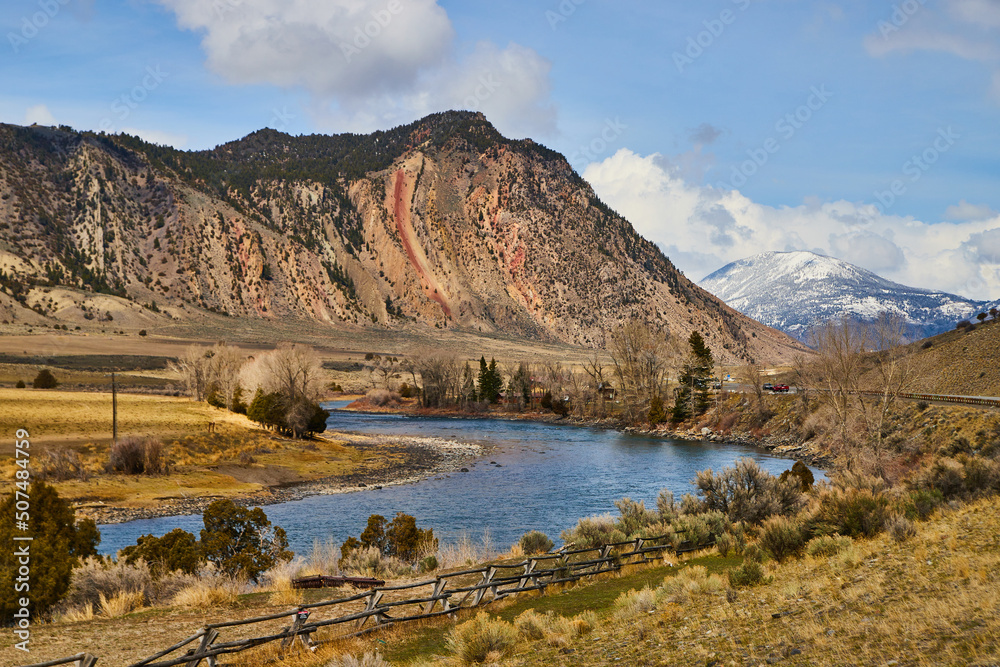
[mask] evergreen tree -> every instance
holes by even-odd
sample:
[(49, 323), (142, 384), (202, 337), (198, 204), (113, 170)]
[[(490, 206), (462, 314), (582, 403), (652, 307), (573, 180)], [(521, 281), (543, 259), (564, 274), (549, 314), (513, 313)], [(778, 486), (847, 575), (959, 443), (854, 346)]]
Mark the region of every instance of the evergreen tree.
[(672, 419), (676, 424), (703, 413), (708, 409), (709, 403), (708, 395), (710, 383), (714, 370), (714, 359), (710, 349), (699, 332), (693, 331), (689, 339), (690, 355), (680, 375), (676, 401), (672, 414)]
[(285, 531), (279, 527), (273, 527), (260, 507), (249, 509), (237, 506), (231, 499), (216, 500), (206, 508), (203, 517), (204, 528), (201, 532), (201, 545), (205, 558), (216, 565), (221, 571), (231, 576), (241, 574), (256, 582), (261, 574), (279, 562), (290, 560), (293, 555), (289, 550)]
[[(20, 598), (27, 598), (32, 619), (42, 617), (68, 592), (72, 571), (81, 558), (96, 555), (96, 548), (100, 541), (100, 535), (93, 520), (87, 519), (76, 524), (73, 507), (61, 498), (53, 487), (36, 479), (28, 488), (27, 482), (19, 482), (30, 499), (30, 511), (18, 512), (16, 493), (11, 493), (0, 504), (0, 544), (6, 545), (0, 552), (0, 617), (9, 622), (20, 608)], [(13, 541), (15, 536), (32, 537), (31, 541)], [(27, 530), (15, 523), (27, 520)]]
[(491, 359), (489, 366), (486, 362), (485, 357), (481, 357), (480, 363), (479, 382), (479, 398), (490, 403), (496, 403), (499, 399), (503, 386), (503, 381), (495, 359)]

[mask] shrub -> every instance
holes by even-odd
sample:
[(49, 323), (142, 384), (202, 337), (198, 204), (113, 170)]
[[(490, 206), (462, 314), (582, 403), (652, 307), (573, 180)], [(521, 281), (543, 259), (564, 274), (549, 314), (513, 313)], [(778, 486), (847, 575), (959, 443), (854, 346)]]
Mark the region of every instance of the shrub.
[(944, 500), (943, 494), (938, 489), (918, 489), (910, 492), (903, 504), (903, 512), (905, 517), (911, 520), (926, 520), (931, 516), (938, 506), (942, 504)]
[(419, 571), (422, 573), (430, 572), (435, 570), (440, 566), (435, 555), (429, 555), (420, 560), (419, 565)]
[(384, 389), (373, 389), (366, 394), (366, 398), (369, 403), (375, 406), (381, 407), (398, 405), (402, 397), (399, 393)]
[(33, 381), (33, 387), (37, 389), (52, 389), (57, 387), (59, 383), (53, 375), (48, 369), (41, 369)]
[(805, 545), (807, 536), (804, 525), (797, 519), (780, 516), (768, 518), (763, 524), (759, 534), (759, 544), (766, 553), (778, 562), (782, 561), (801, 552)]
[(143, 562), (127, 563), (121, 560), (114, 562), (93, 557), (89, 557), (73, 570), (71, 578), (71, 585), (61, 605), (67, 608), (82, 608), (88, 605), (99, 610), (102, 606), (102, 600), (113, 600), (125, 594), (132, 595), (138, 594), (142, 599), (152, 601), (156, 597), (150, 568)]
[(107, 468), (109, 472), (116, 472), (133, 475), (144, 474), (152, 475), (166, 473), (166, 468), (163, 455), (163, 446), (160, 441), (150, 438), (144, 438), (136, 436), (127, 436), (113, 444), (109, 449)]
[(663, 399), (657, 395), (651, 401), (648, 416), (648, 420), (652, 426), (656, 426), (667, 421), (667, 413), (666, 413)]
[(231, 499), (216, 500), (208, 506), (203, 515), (204, 528), (201, 532), (201, 544), (205, 558), (216, 565), (222, 572), (230, 576), (242, 575), (256, 582), (260, 574), (274, 566), (277, 562), (291, 559), (292, 554), (288, 549), (287, 535), (281, 527), (273, 527), (261, 508), (248, 509), (237, 506)]
[(399, 392), (400, 397), (405, 399), (412, 398), (414, 394), (414, 389), (404, 382), (400, 385)]
[(886, 527), (890, 535), (896, 542), (901, 543), (915, 536), (917, 531), (913, 523), (901, 515), (895, 514), (888, 519)]
[(675, 520), (680, 512), (680, 508), (676, 505), (673, 492), (667, 489), (662, 489), (657, 496), (657, 510), (662, 520), (669, 522)]
[(805, 548), (807, 554), (814, 557), (826, 557), (836, 555), (854, 543), (850, 537), (838, 535), (831, 535), (829, 536), (819, 536), (814, 538), (808, 542)]
[(78, 452), (70, 449), (45, 449), (33, 462), (36, 476), (44, 480), (63, 481), (73, 479), (80, 479), (85, 481), (89, 478), (89, 474)]
[(675, 594), (682, 593), (688, 596), (717, 592), (723, 588), (723, 581), (718, 575), (710, 574), (704, 566), (694, 565), (683, 569), (674, 576), (666, 578), (661, 587), (663, 591), (669, 594)]
[(643, 528), (657, 521), (659, 518), (658, 513), (646, 510), (645, 506), (643, 501), (636, 502), (627, 497), (613, 502), (621, 515), (617, 523), (619, 530), (627, 537), (632, 537)]
[(794, 514), (803, 504), (799, 479), (787, 479), (783, 481), (767, 473), (752, 459), (742, 458), (731, 468), (725, 468), (717, 475), (708, 470), (697, 473), (695, 483), (704, 500), (707, 509), (723, 512), (730, 520), (751, 523), (759, 523), (770, 516)]
[(204, 561), (201, 550), (194, 535), (177, 527), (172, 531), (158, 538), (150, 534), (138, 538), (136, 545), (126, 547), (120, 551), (120, 557), (130, 564), (143, 560), (151, 566), (155, 577), (173, 571), (181, 571), (193, 575)]
[(472, 620), (458, 625), (447, 636), (447, 647), (454, 653), (460, 664), (466, 665), (483, 663), (488, 660), (493, 661), (509, 657), (513, 654), (518, 642), (518, 632), (510, 623), (497, 619), (493, 619), (483, 611)]
[(546, 617), (529, 608), (514, 619), (515, 627), (521, 635), (530, 640), (539, 640), (544, 638), (548, 625)]
[(373, 547), (359, 547), (349, 552), (347, 556), (341, 560), (340, 567), (343, 572), (358, 576), (365, 576), (386, 579), (397, 578), (412, 573), (412, 566), (394, 557), (385, 555), (382, 551)]
[(614, 603), (613, 614), (617, 619), (627, 620), (647, 614), (655, 609), (657, 601), (656, 594), (650, 587), (645, 587), (639, 591), (633, 590), (620, 594)]
[(15, 388), (21, 389), (26, 388), (26, 383), (22, 380), (18, 380), (15, 386)]
[(738, 568), (733, 569), (728, 572), (729, 583), (733, 588), (748, 587), (769, 583), (771, 579), (770, 577), (765, 577), (764, 569), (759, 561), (748, 559)]
[(601, 515), (603, 516), (587, 517), (581, 518), (572, 529), (564, 530), (560, 535), (565, 544), (573, 543), (577, 548), (587, 548), (617, 542), (625, 541), (626, 537), (616, 525), (611, 515)]
[(138, 334), (140, 337), (144, 337), (147, 336), (147, 330), (143, 329), (139, 331)]
[(673, 523), (675, 546), (680, 546), (685, 543), (689, 543), (691, 547), (709, 546), (713, 544), (724, 534), (729, 530), (731, 524), (728, 519), (723, 513), (714, 511), (693, 515), (683, 515)]
[(544, 554), (549, 552), (553, 548), (554, 543), (545, 533), (538, 531), (529, 531), (520, 538), (519, 542), (522, 552), (526, 555)]
[(889, 512), (889, 501), (885, 494), (856, 489), (843, 491), (832, 491), (824, 494), (821, 498), (819, 510), (814, 520), (815, 533), (836, 533), (852, 537), (872, 537), (883, 531)]

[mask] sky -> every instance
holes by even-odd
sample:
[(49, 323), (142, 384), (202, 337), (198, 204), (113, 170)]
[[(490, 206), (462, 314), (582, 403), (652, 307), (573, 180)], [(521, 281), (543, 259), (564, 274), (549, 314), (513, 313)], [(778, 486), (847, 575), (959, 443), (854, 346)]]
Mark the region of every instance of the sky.
[(195, 151), (236, 139), (265, 126), (293, 134), (361, 132), (390, 128), (448, 108), (482, 111), (507, 137), (533, 139), (563, 153), (604, 200), (659, 246), (686, 275), (696, 281), (730, 262), (765, 251), (809, 250), (846, 260), (902, 283), (994, 301), (1000, 294), (1000, 0), (658, 0), (4, 0), (0, 20), (0, 121), (137, 134), (150, 141)]

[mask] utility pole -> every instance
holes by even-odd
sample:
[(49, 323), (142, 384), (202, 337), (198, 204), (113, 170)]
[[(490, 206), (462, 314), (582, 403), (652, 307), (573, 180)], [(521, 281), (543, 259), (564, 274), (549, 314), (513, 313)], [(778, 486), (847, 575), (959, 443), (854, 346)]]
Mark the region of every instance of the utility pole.
[(113, 410), (113, 444), (117, 444), (117, 402), (116, 379), (116, 375), (113, 371), (110, 375), (112, 379), (112, 388)]

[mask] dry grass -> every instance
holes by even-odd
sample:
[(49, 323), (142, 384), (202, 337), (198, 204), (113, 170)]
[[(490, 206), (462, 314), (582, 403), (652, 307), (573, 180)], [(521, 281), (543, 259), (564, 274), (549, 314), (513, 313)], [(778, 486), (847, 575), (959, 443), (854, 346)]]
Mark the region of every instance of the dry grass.
[(141, 591), (122, 591), (108, 599), (103, 592), (99, 594), (99, 606), (101, 614), (107, 618), (116, 618), (127, 614), (143, 606), (145, 601), (145, 594)]
[(230, 606), (236, 602), (238, 595), (237, 585), (231, 583), (214, 581), (201, 581), (178, 592), (171, 601), (173, 605), (181, 607), (201, 607), (206, 608), (211, 607)]

